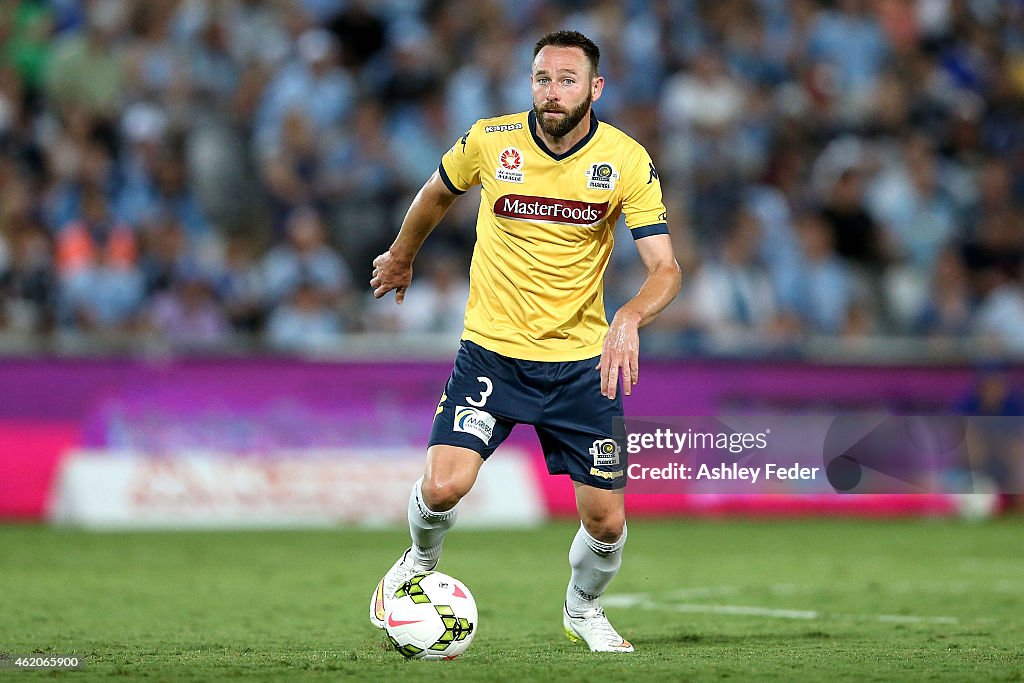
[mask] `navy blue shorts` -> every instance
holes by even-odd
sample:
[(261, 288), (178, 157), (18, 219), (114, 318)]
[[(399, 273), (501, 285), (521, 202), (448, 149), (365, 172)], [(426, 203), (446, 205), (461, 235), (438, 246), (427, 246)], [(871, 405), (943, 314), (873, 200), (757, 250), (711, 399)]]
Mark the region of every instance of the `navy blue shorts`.
[(453, 371), (437, 409), (428, 445), (451, 445), (477, 451), (485, 461), (507, 437), (515, 425), (520, 423), (533, 425), (539, 437), (549, 474), (569, 474), (574, 481), (604, 489), (618, 489), (625, 485), (626, 453), (613, 434), (615, 419), (623, 416), (621, 394), (611, 401), (600, 393), (600, 373), (596, 368), (600, 357), (570, 362), (545, 362), (514, 359), (490, 351), (470, 341), (463, 340), (456, 357)]

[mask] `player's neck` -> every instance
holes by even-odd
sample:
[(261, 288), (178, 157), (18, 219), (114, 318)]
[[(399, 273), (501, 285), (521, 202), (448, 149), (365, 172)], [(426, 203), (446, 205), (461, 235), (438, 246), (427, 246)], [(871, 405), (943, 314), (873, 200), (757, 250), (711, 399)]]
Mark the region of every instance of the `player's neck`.
[(588, 135), (592, 124), (593, 109), (589, 109), (586, 114), (576, 126), (568, 133), (562, 137), (556, 138), (546, 133), (540, 125), (539, 121), (535, 122), (535, 132), (537, 136), (547, 147), (552, 152), (556, 154), (563, 154), (571, 149)]

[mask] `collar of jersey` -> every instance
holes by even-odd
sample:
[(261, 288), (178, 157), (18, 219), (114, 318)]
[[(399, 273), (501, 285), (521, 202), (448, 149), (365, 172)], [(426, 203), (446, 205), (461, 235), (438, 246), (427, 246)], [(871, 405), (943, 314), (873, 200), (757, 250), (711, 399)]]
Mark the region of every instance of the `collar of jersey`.
[(528, 115), (528, 126), (534, 142), (539, 149), (554, 160), (559, 161), (566, 159), (580, 150), (587, 145), (597, 132), (599, 123), (596, 113), (592, 110), (589, 130), (583, 139), (564, 153), (560, 154), (555, 153), (549, 149), (542, 139), (536, 134), (536, 114), (532, 109)]

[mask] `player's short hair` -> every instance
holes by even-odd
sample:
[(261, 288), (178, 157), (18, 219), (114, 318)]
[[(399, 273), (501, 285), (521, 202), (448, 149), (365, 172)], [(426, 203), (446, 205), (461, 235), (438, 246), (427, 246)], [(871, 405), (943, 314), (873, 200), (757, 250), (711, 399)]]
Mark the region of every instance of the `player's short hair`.
[(533, 54), (534, 60), (542, 48), (547, 46), (558, 47), (575, 47), (581, 49), (589, 61), (591, 72), (591, 78), (599, 75), (600, 50), (593, 41), (578, 31), (560, 30), (546, 34), (535, 44)]

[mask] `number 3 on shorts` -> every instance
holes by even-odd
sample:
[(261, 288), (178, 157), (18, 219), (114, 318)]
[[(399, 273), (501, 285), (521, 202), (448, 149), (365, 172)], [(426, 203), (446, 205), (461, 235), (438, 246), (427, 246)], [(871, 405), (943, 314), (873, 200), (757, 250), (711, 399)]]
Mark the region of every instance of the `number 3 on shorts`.
[(493, 385), (491, 380), (485, 376), (480, 376), (476, 379), (485, 385), (481, 393), (479, 399), (474, 399), (468, 396), (466, 398), (466, 402), (470, 405), (479, 408), (483, 407), (486, 403), (489, 396), (493, 390)]

